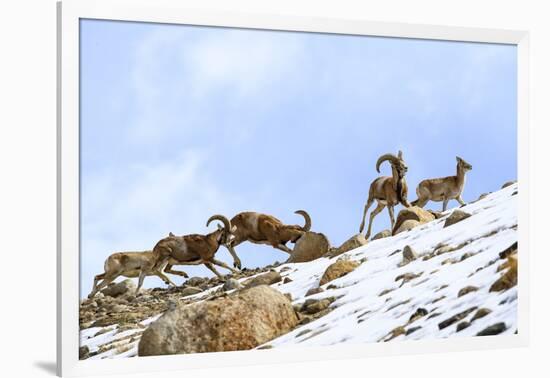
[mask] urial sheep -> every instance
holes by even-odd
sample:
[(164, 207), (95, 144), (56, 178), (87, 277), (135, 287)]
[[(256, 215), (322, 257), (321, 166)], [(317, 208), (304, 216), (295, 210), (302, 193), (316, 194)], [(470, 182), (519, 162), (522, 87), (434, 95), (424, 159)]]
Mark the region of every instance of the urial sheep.
[(457, 156), (456, 158), (457, 162), (457, 173), (455, 176), (451, 176), (439, 178), (427, 179), (420, 182), (416, 189), (418, 199), (411, 203), (415, 206), (424, 207), (428, 201), (440, 202), (443, 201), (442, 211), (446, 210), (449, 200), (453, 199), (457, 201), (462, 205), (466, 205), (461, 196), (465, 185), (466, 173), (473, 168), (471, 165), (461, 158)]
[(380, 166), (385, 160), (390, 163), (392, 170), (392, 176), (384, 176), (376, 178), (370, 185), (368, 198), (364, 208), (362, 221), (358, 232), (362, 233), (364, 228), (366, 215), (373, 202), (377, 200), (377, 207), (371, 212), (367, 232), (365, 236), (367, 240), (371, 235), (372, 223), (375, 217), (387, 206), (392, 230), (395, 222), (394, 217), (394, 207), (400, 203), (408, 208), (410, 204), (407, 200), (407, 194), (408, 190), (405, 178), (408, 168), (403, 158), (403, 154), (400, 150), (397, 156), (389, 153), (380, 156), (376, 164), (376, 169), (380, 174)]
[(235, 228), (232, 232), (233, 238), (229, 245), (229, 249), (234, 259), (234, 266), (240, 268), (241, 263), (233, 248), (246, 241), (257, 244), (265, 244), (290, 254), (293, 251), (285, 244), (289, 242), (295, 243), (305, 233), (311, 229), (311, 218), (307, 212), (303, 210), (297, 210), (295, 213), (303, 216), (305, 220), (305, 226), (293, 225), (285, 225), (278, 219), (273, 216), (255, 212), (242, 212), (234, 216), (231, 220), (231, 225)]

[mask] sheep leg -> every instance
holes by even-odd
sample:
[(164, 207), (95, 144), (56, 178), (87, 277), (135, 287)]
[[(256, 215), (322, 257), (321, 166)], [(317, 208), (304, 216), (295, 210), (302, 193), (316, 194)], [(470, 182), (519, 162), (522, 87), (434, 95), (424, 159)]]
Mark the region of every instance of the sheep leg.
[(206, 263), (206, 262), (203, 264), (221, 279), (223, 279), (223, 277), (215, 268), (212, 264), (213, 263)]
[(459, 195), (456, 199), (458, 203), (462, 206), (465, 206), (466, 204), (461, 197), (461, 195)]
[(450, 200), (446, 199), (443, 201), (443, 205), (442, 210), (443, 212), (446, 211), (447, 206), (449, 201)]
[(99, 280), (103, 280), (105, 277), (105, 273), (101, 273), (103, 274), (99, 274), (94, 277), (94, 281), (93, 285), (92, 292), (95, 292), (97, 287), (97, 285)]
[(233, 266), (236, 268), (241, 269), (241, 261), (239, 257), (237, 255), (233, 247), (234, 246), (226, 246), (228, 250), (232, 256), (234, 261)]
[(212, 263), (219, 266), (231, 271), (233, 273), (238, 273), (238, 271), (237, 270), (232, 268), (225, 263), (221, 261), (215, 259), (211, 259)]
[(379, 214), (383, 209), (386, 205), (379, 202), (376, 208), (371, 212), (370, 217), (367, 233), (365, 237), (367, 239), (370, 237), (371, 233), (372, 223), (377, 214)]
[(108, 276), (105, 272), (105, 277), (101, 283), (88, 295), (88, 298), (92, 298), (96, 293), (104, 288), (116, 279), (120, 274), (117, 272), (116, 274), (112, 274)]
[(135, 291), (135, 296), (137, 296), (142, 285), (144, 281), (146, 274), (144, 270), (141, 270), (140, 273), (138, 281), (138, 283), (137, 287)]
[(370, 197), (365, 205), (362, 219), (362, 223), (361, 221), (359, 232), (362, 233), (364, 228), (365, 223), (366, 215), (369, 209), (373, 202), (373, 201)]
[(173, 266), (172, 264), (168, 264), (164, 270), (164, 273), (167, 273), (176, 275), (181, 276), (185, 278), (189, 278), (188, 274), (186, 272), (182, 271), (173, 270), (172, 268)]
[(158, 271), (154, 273), (168, 285), (171, 285), (175, 287), (177, 286), (176, 284), (169, 279), (169, 277), (168, 277), (161, 272), (159, 271)]
[(395, 222), (394, 215), (394, 207), (389, 205), (387, 205), (388, 211), (390, 218), (391, 228), (392, 232), (394, 227)]

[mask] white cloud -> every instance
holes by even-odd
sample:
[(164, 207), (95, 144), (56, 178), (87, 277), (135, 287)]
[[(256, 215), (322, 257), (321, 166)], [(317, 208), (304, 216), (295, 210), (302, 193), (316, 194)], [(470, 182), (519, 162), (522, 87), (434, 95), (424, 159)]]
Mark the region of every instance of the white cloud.
[(212, 91), (229, 88), (234, 93), (236, 98), (241, 100), (255, 96), (270, 87), (279, 80), (288, 80), (292, 70), (296, 65), (296, 60), (300, 58), (300, 39), (293, 36), (289, 38), (286, 33), (266, 32), (259, 31), (252, 33), (239, 30), (228, 30), (218, 34), (209, 34), (203, 39), (181, 51), (182, 60), (188, 65), (189, 71), (193, 73), (191, 82), (194, 93), (200, 97), (207, 95)]
[[(243, 30), (221, 29), (204, 30), (200, 33), (185, 28), (180, 30), (170, 29), (156, 30), (143, 39), (137, 50), (132, 69), (133, 92), (137, 105), (133, 137), (147, 142), (160, 141), (170, 136), (169, 131), (175, 131), (181, 135), (197, 126), (204, 127), (210, 123), (205, 122), (218, 106), (213, 99), (220, 94), (225, 96), (223, 101), (230, 103), (234, 109), (246, 109), (251, 112), (250, 100), (261, 98), (267, 100), (253, 103), (268, 108), (281, 93), (276, 90), (277, 83), (282, 80), (296, 80), (297, 60), (303, 59), (300, 39), (285, 33), (259, 32), (251, 33)], [(218, 127), (212, 122), (211, 127)]]

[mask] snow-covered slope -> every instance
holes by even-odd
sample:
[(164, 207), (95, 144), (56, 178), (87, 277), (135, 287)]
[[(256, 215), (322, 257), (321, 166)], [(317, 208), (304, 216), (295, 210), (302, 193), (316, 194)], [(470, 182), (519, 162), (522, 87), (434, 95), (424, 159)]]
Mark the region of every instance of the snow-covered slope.
[[(517, 185), (513, 185), (461, 209), (474, 215), (448, 228), (443, 228), (445, 218), (434, 221), (393, 237), (377, 240), (345, 254), (356, 261), (366, 257), (367, 261), (349, 274), (326, 285), (336, 285), (338, 289), (331, 289), (307, 298), (341, 297), (330, 305), (335, 309), (325, 316), (270, 342), (272, 347), (281, 347), (313, 345), (318, 346), (340, 343), (358, 343), (375, 342), (386, 339), (391, 331), (406, 324), (411, 316), (420, 308), (427, 310), (428, 314), (404, 328), (421, 327), (408, 335), (396, 336), (395, 340), (472, 336), (489, 326), (503, 321), (507, 328), (503, 333), (514, 333), (517, 328), (517, 288), (515, 287), (501, 293), (489, 292), (489, 288), (503, 273), (497, 272), (499, 253), (517, 241), (517, 196)], [(291, 293), (296, 302), (300, 302), (308, 289), (316, 286), (325, 269), (333, 261), (326, 259), (321, 259), (310, 263), (290, 265), (292, 269), (287, 274), (293, 281), (283, 285), (275, 285), (280, 291)], [(469, 327), (457, 332), (455, 323), (440, 330), (439, 324), (451, 317), (474, 307), (478, 307), (462, 320), (470, 320), (478, 309), (485, 308), (491, 311), (488, 315), (474, 321)], [(402, 250), (408, 244), (419, 254), (419, 258), (402, 267), (398, 267), (402, 259), (402, 254), (392, 252)], [(437, 246), (443, 244), (461, 248), (424, 260), (422, 256), (433, 252)], [(417, 277), (403, 284), (397, 277), (411, 272)], [(468, 286), (477, 287), (477, 291), (458, 297), (459, 291)], [(312, 331), (304, 334), (304, 328)]]
[[(290, 293), (294, 304), (299, 305), (307, 299), (337, 298), (331, 305), (329, 313), (267, 343), (272, 348), (300, 347), (309, 345), (324, 346), (342, 343), (364, 343), (418, 339), (474, 336), (489, 326), (504, 322), (505, 329), (501, 334), (514, 333), (517, 329), (517, 287), (500, 292), (489, 292), (490, 286), (504, 274), (496, 269), (506, 260), (499, 259), (499, 254), (517, 241), (517, 183), (461, 208), (473, 216), (444, 229), (445, 216), (396, 236), (377, 240), (332, 259), (322, 258), (307, 263), (283, 264), (276, 268), (284, 278), (290, 277), (287, 283), (280, 282), (271, 286), (285, 293)], [(94, 336), (102, 328), (92, 328), (81, 331), (81, 346), (87, 346), (92, 351), (122, 338), (116, 348), (97, 354), (93, 358), (126, 357), (135, 356), (137, 343), (142, 330), (132, 330), (119, 333), (112, 331)], [(323, 286), (323, 292), (305, 297), (308, 290), (319, 286), (319, 281), (327, 267), (341, 257), (364, 262), (352, 272)], [(411, 246), (419, 258), (402, 266), (403, 256), (401, 252), (406, 245)], [(195, 296), (197, 299), (208, 296), (208, 291)], [(457, 325), (462, 323), (468, 326), (457, 332)], [(414, 313), (424, 315), (410, 321)], [(461, 289), (469, 292), (459, 296)], [(483, 313), (483, 317), (471, 320)], [(153, 318), (142, 323), (148, 324)], [(445, 215), (452, 213), (452, 208)], [(438, 250), (446, 253), (437, 254)], [(400, 276), (407, 279), (396, 279)]]

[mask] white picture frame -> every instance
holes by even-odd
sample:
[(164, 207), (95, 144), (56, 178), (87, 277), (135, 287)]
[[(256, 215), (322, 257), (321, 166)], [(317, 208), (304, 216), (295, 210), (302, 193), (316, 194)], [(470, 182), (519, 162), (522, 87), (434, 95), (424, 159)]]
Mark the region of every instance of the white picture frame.
[[(530, 189), (528, 151), (529, 118), (528, 109), (529, 34), (524, 31), (466, 28), (443, 26), (372, 22), (357, 20), (310, 18), (269, 14), (250, 14), (222, 11), (203, 11), (182, 8), (177, 0), (154, 1), (150, 0), (112, 0), (108, 2), (88, 0), (58, 3), (58, 187), (57, 194), (58, 198), (57, 321), (57, 371), (59, 375), (70, 376), (180, 370), (189, 368), (235, 366), (280, 362), (352, 358), (413, 353), (426, 353), (527, 346), (529, 338), (529, 195)], [(179, 24), (313, 32), (490, 43), (512, 44), (517, 46), (518, 74), (518, 179), (523, 189), (519, 192), (519, 234), (521, 262), (519, 266), (518, 325), (519, 333), (515, 335), (477, 338), (461, 338), (408, 342), (367, 344), (359, 346), (336, 346), (328, 348), (309, 348), (286, 350), (261, 350), (138, 358), (92, 361), (78, 359), (79, 333), (78, 307), (79, 303), (79, 254), (74, 252), (79, 250), (79, 20), (84, 18)]]

